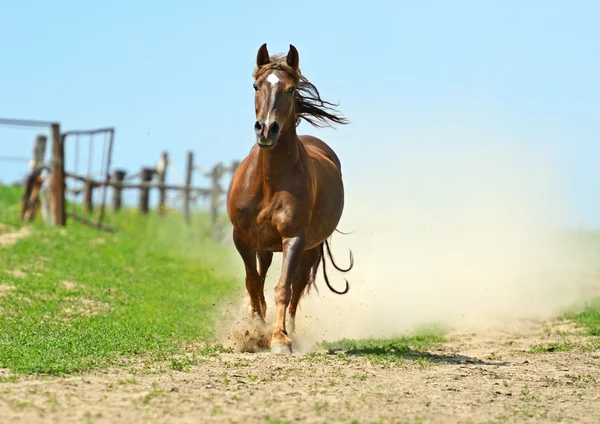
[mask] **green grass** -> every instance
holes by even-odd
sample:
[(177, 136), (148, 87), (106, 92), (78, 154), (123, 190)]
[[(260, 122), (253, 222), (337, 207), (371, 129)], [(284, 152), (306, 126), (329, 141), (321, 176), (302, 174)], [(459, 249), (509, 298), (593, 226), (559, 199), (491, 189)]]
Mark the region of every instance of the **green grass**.
[(555, 342), (544, 344), (538, 344), (531, 347), (531, 351), (535, 353), (556, 352), (567, 352), (572, 350), (574, 346), (568, 341), (563, 341), (559, 342)]
[[(2, 186), (0, 184), (0, 223), (18, 227), (22, 226), (22, 222), (20, 220), (20, 211), (23, 191), (22, 187)], [(0, 228), (0, 234), (7, 232), (8, 229), (4, 228)]]
[(359, 355), (378, 362), (386, 362), (407, 359), (413, 359), (432, 360), (438, 359), (444, 361), (443, 357), (438, 357), (425, 351), (431, 348), (441, 344), (447, 341), (445, 335), (448, 329), (440, 325), (420, 328), (411, 335), (388, 339), (378, 339), (372, 338), (359, 340), (349, 339), (344, 339), (333, 342), (320, 342), (320, 347), (328, 350), (330, 354), (341, 353), (345, 355)]
[(600, 336), (600, 299), (596, 299), (586, 305), (579, 311), (566, 314), (565, 317), (570, 319), (582, 326), (586, 328), (589, 334), (595, 336)]
[[(78, 372), (117, 363), (127, 358), (143, 355), (166, 360), (189, 343), (213, 340), (216, 307), (242, 287), (231, 269), (231, 260), (235, 260), (230, 247), (218, 244), (210, 239), (207, 221), (200, 215), (189, 228), (177, 211), (161, 217), (152, 214), (140, 218), (135, 211), (125, 210), (108, 218), (109, 223), (121, 229), (117, 234), (110, 234), (70, 221), (66, 230), (48, 227), (38, 222), (32, 224), (34, 234), (1, 251), (0, 264), (0, 368), (9, 368), (12, 372), (58, 374)], [(0, 221), (17, 227), (21, 189), (0, 187)]]

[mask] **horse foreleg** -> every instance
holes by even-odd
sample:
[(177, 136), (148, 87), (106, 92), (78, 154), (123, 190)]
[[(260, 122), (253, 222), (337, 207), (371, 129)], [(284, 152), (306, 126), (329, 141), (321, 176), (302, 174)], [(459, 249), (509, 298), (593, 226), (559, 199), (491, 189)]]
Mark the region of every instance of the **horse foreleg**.
[(238, 231), (234, 231), (233, 237), (234, 241), (234, 244), (244, 263), (246, 276), (245, 281), (248, 294), (250, 298), (250, 313), (254, 316), (264, 319), (264, 314), (261, 301), (261, 296), (263, 293), (263, 284), (260, 284), (262, 280), (257, 270), (256, 256), (257, 252), (250, 245)]
[(271, 349), (273, 353), (290, 354), (292, 351), (292, 343), (287, 334), (286, 327), (286, 313), (291, 297), (291, 286), (300, 263), (304, 252), (305, 242), (305, 235), (300, 236), (283, 238), (283, 248), (282, 269), (280, 277), (275, 289), (276, 315), (276, 324), (271, 341)]
[(257, 255), (258, 257), (258, 265), (259, 263), (258, 271), (261, 281), (260, 295), (260, 299), (262, 310), (261, 309), (263, 320), (266, 316), (267, 306), (266, 301), (264, 295), (264, 286), (268, 270), (271, 265), (273, 257), (273, 252), (269, 251), (258, 251)]

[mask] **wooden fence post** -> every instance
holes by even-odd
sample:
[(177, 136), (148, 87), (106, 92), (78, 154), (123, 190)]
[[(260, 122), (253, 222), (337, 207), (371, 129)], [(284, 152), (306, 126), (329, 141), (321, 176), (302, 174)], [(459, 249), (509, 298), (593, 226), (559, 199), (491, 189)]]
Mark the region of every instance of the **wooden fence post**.
[(122, 205), (122, 188), (121, 184), (122, 184), (124, 180), (126, 175), (126, 171), (122, 170), (114, 170), (110, 181), (114, 183), (112, 186), (112, 195), (111, 208), (114, 213), (120, 210)]
[[(138, 207), (139, 211), (144, 214), (148, 213), (149, 209), (149, 199), (150, 187), (142, 187), (140, 190), (139, 203)], [(141, 170), (140, 175), (142, 184), (147, 184), (151, 182), (156, 169), (143, 167)]]
[(190, 224), (190, 205), (191, 187), (193, 167), (193, 157), (194, 155), (192, 151), (187, 151), (187, 160), (185, 181), (184, 198), (183, 202), (184, 214), (185, 223)]
[(22, 221), (33, 221), (39, 204), (39, 190), (42, 183), (40, 176), (42, 171), (41, 169), (44, 165), (44, 161), (47, 142), (47, 137), (41, 134), (36, 137), (34, 145), (32, 157), (30, 164), (31, 172), (26, 181), (26, 189), (22, 199), (21, 218)]
[[(157, 175), (157, 179), (159, 184), (164, 185), (166, 181), (166, 174), (168, 166), (169, 161), (169, 157), (167, 151), (163, 151), (160, 159), (157, 165), (156, 169)], [(159, 215), (165, 214), (166, 206), (166, 189), (163, 187), (159, 187), (159, 204), (158, 209)]]
[(52, 173), (52, 192), (53, 200), (52, 204), (53, 208), (53, 221), (55, 226), (66, 226), (65, 203), (65, 186), (64, 163), (64, 140), (65, 136), (60, 134), (60, 124), (54, 123), (52, 126), (53, 150)]
[(47, 142), (47, 135), (39, 134), (36, 138), (33, 151), (32, 160), (30, 164), (30, 168), (38, 170), (44, 165), (45, 154), (46, 150)]
[(86, 180), (84, 184), (84, 212), (90, 215), (93, 211), (93, 191), (95, 187), (94, 181), (90, 180)]

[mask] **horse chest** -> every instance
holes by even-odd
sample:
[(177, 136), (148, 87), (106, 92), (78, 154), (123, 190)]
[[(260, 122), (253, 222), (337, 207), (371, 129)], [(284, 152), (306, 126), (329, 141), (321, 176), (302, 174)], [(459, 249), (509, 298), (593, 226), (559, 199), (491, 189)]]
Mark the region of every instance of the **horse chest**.
[(265, 206), (254, 203), (241, 204), (236, 207), (236, 221), (239, 229), (247, 234), (253, 242), (257, 248), (272, 248), (281, 245), (281, 237), (277, 230), (277, 226), (273, 219), (275, 215), (279, 213), (279, 208), (273, 208), (273, 205)]
[(258, 243), (264, 247), (270, 247), (274, 244), (278, 246), (281, 242), (281, 235), (278, 230), (278, 226), (282, 220), (285, 220), (285, 216), (282, 205), (274, 203), (258, 210), (256, 217), (256, 236)]

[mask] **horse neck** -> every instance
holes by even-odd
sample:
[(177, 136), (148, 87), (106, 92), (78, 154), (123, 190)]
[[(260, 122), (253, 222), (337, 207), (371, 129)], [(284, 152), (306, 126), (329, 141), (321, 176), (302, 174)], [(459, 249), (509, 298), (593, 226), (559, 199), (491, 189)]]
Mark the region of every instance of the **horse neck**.
[(272, 150), (265, 150), (261, 149), (259, 152), (259, 160), (262, 169), (263, 183), (266, 186), (273, 186), (277, 184), (294, 170), (296, 164), (300, 159), (300, 142), (297, 135), (295, 125), (282, 132), (276, 145)]

